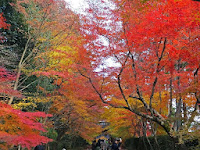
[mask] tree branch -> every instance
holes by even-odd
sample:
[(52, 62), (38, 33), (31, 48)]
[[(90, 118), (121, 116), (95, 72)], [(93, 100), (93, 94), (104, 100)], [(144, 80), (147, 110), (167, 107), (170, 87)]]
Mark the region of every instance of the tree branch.
[(121, 75), (123, 71), (127, 61), (130, 53), (128, 53), (124, 63), (121, 69), (119, 74), (118, 75), (117, 80), (118, 78), (118, 83), (117, 81), (118, 85), (118, 86), (123, 97), (123, 98), (127, 105), (130, 110), (131, 108), (131, 107), (127, 99), (126, 98), (126, 97), (123, 90), (121, 86), (121, 78), (120, 80), (121, 76)]
[(130, 110), (128, 109), (130, 108), (123, 106), (117, 106), (106, 101), (104, 99), (102, 95), (97, 89), (93, 83), (91, 78), (85, 75), (79, 70), (79, 72), (81, 75), (82, 76), (88, 79), (92, 87), (98, 95), (101, 100), (104, 104), (107, 104), (111, 106), (111, 107), (118, 108), (122, 108)]
[(149, 107), (152, 108), (152, 99), (154, 95), (155, 89), (156, 84), (158, 79), (157, 77), (157, 73), (158, 73), (162, 70), (160, 69), (159, 71), (160, 61), (162, 60), (165, 49), (166, 48), (167, 38), (164, 38), (164, 42), (162, 51), (160, 57), (159, 56), (160, 55), (156, 55), (158, 56), (158, 63), (156, 70), (156, 76), (152, 86), (152, 91), (151, 89), (152, 92), (151, 93)]

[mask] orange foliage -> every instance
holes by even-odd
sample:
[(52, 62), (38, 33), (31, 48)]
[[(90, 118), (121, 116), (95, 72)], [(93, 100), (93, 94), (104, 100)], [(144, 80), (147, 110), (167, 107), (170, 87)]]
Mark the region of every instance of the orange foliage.
[[(199, 85), (200, 54), (199, 43), (199, 28), (200, 24), (199, 15), (200, 3), (188, 0), (181, 0), (177, 1), (173, 0), (147, 1), (147, 2), (123, 0), (118, 1), (114, 0), (113, 3), (115, 8), (107, 8), (105, 4), (106, 9), (98, 7), (94, 3), (90, 5), (89, 15), (84, 18), (85, 23), (83, 27), (83, 33), (87, 40), (86, 50), (80, 49), (80, 53), (79, 62), (77, 66), (78, 70), (83, 77), (88, 80), (87, 86), (92, 86), (94, 91), (102, 102), (117, 108), (124, 108), (134, 113), (139, 116), (157, 122), (169, 134), (174, 122), (168, 122), (171, 116), (172, 108), (180, 106), (179, 101), (183, 101), (188, 106), (197, 107), (193, 105), (199, 103), (200, 90)], [(115, 65), (110, 67), (106, 62), (107, 58), (113, 58)], [(180, 114), (180, 111), (176, 109), (175, 115)], [(172, 105), (172, 102), (176, 102), (176, 106), (168, 107)], [(106, 42), (104, 43), (99, 39), (100, 37)]]
[(0, 134), (0, 138), (1, 142), (3, 142), (0, 146), (4, 146), (4, 144), (9, 145), (20, 145), (29, 149), (43, 143), (47, 143), (52, 140), (40, 135), (40, 131), (45, 132), (44, 128), (43, 128), (42, 124), (37, 121), (37, 118), (41, 117), (46, 118), (44, 117), (49, 117), (52, 115), (46, 115), (45, 113), (41, 112), (21, 112), (23, 111), (13, 109), (11, 106), (6, 104), (0, 103), (1, 112), (0, 113), (0, 130), (1, 128)]

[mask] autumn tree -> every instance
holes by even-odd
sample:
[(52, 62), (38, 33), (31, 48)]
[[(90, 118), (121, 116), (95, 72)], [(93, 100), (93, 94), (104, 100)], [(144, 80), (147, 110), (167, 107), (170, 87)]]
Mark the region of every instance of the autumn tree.
[[(22, 1), (17, 1), (16, 4), (12, 4), (23, 16), (24, 23), (28, 25), (26, 35), (27, 40), (25, 45), (20, 56), (18, 64), (16, 68), (17, 72), (17, 76), (14, 85), (14, 89), (17, 89), (26, 93), (30, 92), (30, 89), (36, 89), (33, 87), (38, 87), (37, 85), (40, 83), (41, 79), (35, 77), (33, 72), (40, 69), (45, 66), (48, 61), (47, 58), (42, 58), (40, 54), (43, 53), (45, 57), (45, 52), (50, 51), (53, 44), (55, 48), (63, 42), (62, 40), (68, 36), (66, 32), (70, 30), (70, 28), (73, 24), (72, 12), (65, 9), (64, 1), (55, 1), (47, 0), (39, 1), (26, 0)], [(13, 102), (14, 97), (10, 97), (9, 104)], [(62, 39), (60, 38), (62, 35)], [(54, 40), (57, 38), (58, 40)]]
[[(37, 119), (42, 117), (44, 118), (51, 117), (51, 115), (47, 115), (43, 112), (25, 112), (18, 110), (14, 109), (3, 101), (6, 97), (14, 96), (20, 98), (22, 98), (22, 94), (18, 91), (13, 89), (13, 83), (12, 83), (16, 78), (15, 74), (6, 70), (6, 69), (1, 66), (0, 69), (0, 93), (1, 99), (0, 106), (1, 110), (0, 117), (0, 148), (2, 149), (6, 149), (11, 148), (14, 146), (21, 146), (30, 149), (35, 146), (43, 143), (47, 143), (52, 140), (39, 134), (46, 131), (41, 123), (39, 123)], [(0, 18), (0, 28), (2, 28), (7, 29), (10, 25), (5, 22), (6, 20), (1, 13)], [(4, 38), (3, 36), (2, 39)]]
[[(55, 147), (60, 143), (65, 135), (68, 135), (72, 137), (80, 136), (88, 141), (92, 141), (94, 137), (101, 133), (101, 128), (98, 124), (100, 113), (100, 106), (95, 104), (96, 103), (91, 104), (92, 98), (88, 99), (87, 94), (83, 89), (83, 83), (81, 77), (76, 70), (76, 65), (74, 64), (78, 58), (78, 49), (83, 46), (83, 38), (79, 30), (80, 25), (79, 22), (76, 26), (72, 27), (70, 33), (65, 32), (68, 35), (59, 46), (52, 46), (52, 50), (44, 54), (49, 59), (46, 66), (39, 71), (35, 72), (37, 76), (45, 76), (49, 78), (53, 79), (53, 84), (56, 88), (49, 96), (52, 103), (49, 108), (50, 113), (54, 114), (52, 120), (54, 124), (53, 128), (57, 131), (58, 135), (55, 141), (56, 142)], [(58, 39), (64, 38), (63, 36)], [(42, 58), (44, 55), (41, 55)]]
[[(94, 111), (91, 111), (88, 107), (87, 103), (83, 101), (78, 99), (74, 99), (70, 95), (70, 97), (64, 95), (62, 96), (54, 96), (55, 100), (54, 100), (49, 112), (53, 114), (52, 120), (54, 123), (52, 127), (57, 133), (57, 136), (54, 142), (54, 148), (58, 147), (58, 146), (66, 135), (67, 135), (76, 141), (76, 137), (80, 136), (89, 142), (90, 141), (96, 136), (101, 133), (101, 128), (98, 124), (98, 118), (94, 108)], [(70, 149), (70, 144), (74, 141), (68, 141), (68, 146)]]
[[(39, 34), (43, 33), (42, 37), (38, 37), (38, 45), (42, 45), (45, 47), (41, 47), (41, 52), (37, 53), (36, 57), (34, 57), (34, 65), (37, 67), (30, 73), (39, 79), (40, 84), (36, 85), (37, 89), (36, 95), (24, 98), (22, 101), (14, 105), (18, 108), (33, 108), (35, 111), (40, 109), (46, 112), (53, 114), (52, 121), (54, 125), (53, 126), (49, 124), (49, 128), (53, 129), (57, 132), (57, 136), (55, 140), (55, 147), (57, 147), (59, 143), (65, 135), (77, 136), (78, 135), (90, 142), (95, 136), (101, 132), (101, 128), (98, 125), (98, 106), (94, 105), (90, 106), (89, 103), (90, 99), (85, 100), (83, 95), (84, 91), (80, 85), (81, 76), (76, 71), (74, 62), (79, 58), (78, 50), (83, 47), (84, 43), (83, 36), (81, 35), (79, 17), (70, 10), (66, 8), (63, 1), (54, 1), (48, 5), (51, 8), (44, 7), (46, 3), (51, 1), (43, 0), (45, 1), (37, 1), (36, 4), (30, 1), (25, 1), (19, 3), (24, 5), (24, 2), (28, 5), (37, 6), (36, 8), (31, 9), (31, 13), (26, 14), (28, 10), (20, 6), (20, 10), (26, 15), (26, 17), (31, 19), (35, 17), (35, 19), (28, 22), (32, 29), (30, 34), (35, 37), (35, 32)], [(45, 14), (50, 18), (44, 18), (45, 20), (42, 25), (40, 31), (37, 30), (40, 23), (38, 18), (40, 11), (36, 11), (39, 6), (42, 6), (41, 14), (45, 10), (49, 14)], [(37, 15), (35, 16), (31, 18), (30, 15)], [(29, 71), (29, 69), (23, 71)]]
[(148, 126), (146, 129), (146, 133), (148, 134), (143, 134), (143, 125), (144, 121), (146, 123), (143, 119), (138, 116), (133, 115), (132, 113), (123, 109), (116, 109), (112, 107), (108, 107), (107, 108), (106, 107), (102, 116), (107, 123), (108, 121), (109, 125), (105, 128), (107, 129), (109, 134), (115, 137), (121, 137), (125, 140), (134, 136), (134, 137), (138, 137), (147, 136), (151, 135), (151, 131)]
[[(124, 1), (113, 1), (108, 4), (104, 1), (100, 2), (104, 4), (100, 8), (94, 3), (91, 4), (87, 15), (84, 19), (83, 31), (87, 41), (86, 50), (79, 50), (85, 55), (84, 60), (79, 60), (78, 70), (82, 76), (88, 79), (89, 85), (94, 91), (102, 102), (115, 108), (122, 108), (131, 112), (141, 117), (154, 122), (161, 126), (169, 136), (175, 139), (178, 138), (178, 143), (183, 143), (185, 139), (183, 135), (193, 128), (193, 124), (196, 116), (199, 103), (199, 82), (198, 78), (199, 74), (199, 26), (199, 3), (194, 1), (176, 1), (172, 0), (166, 1), (148, 1), (144, 2), (123, 0)], [(110, 66), (111, 61), (115, 64)]]
[(38, 123), (37, 118), (44, 117), (44, 118), (50, 116), (42, 112), (23, 112), (19, 110), (14, 109), (9, 105), (1, 103), (0, 102), (1, 112), (0, 114), (1, 118), (0, 129), (1, 127), (0, 136), (0, 140), (1, 142), (0, 147), (4, 149), (11, 147), (14, 145), (16, 146), (21, 145), (19, 146), (25, 147), (29, 149), (43, 143), (47, 143), (52, 140), (47, 138), (48, 137), (42, 136), (41, 137), (40, 132), (45, 132), (45, 130), (41, 123)]

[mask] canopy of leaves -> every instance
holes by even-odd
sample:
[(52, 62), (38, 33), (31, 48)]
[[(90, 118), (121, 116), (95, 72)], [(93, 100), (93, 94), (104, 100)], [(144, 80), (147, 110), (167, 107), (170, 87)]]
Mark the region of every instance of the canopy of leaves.
[[(80, 60), (79, 71), (88, 81), (102, 102), (116, 108), (123, 108), (132, 112), (141, 117), (157, 122), (170, 135), (173, 131), (179, 130), (183, 124), (191, 125), (189, 122), (195, 118), (190, 116), (185, 122), (181, 115), (181, 111), (186, 113), (192, 113), (189, 108), (193, 107), (196, 110), (197, 103), (199, 103), (199, 63), (199, 25), (200, 27), (199, 15), (200, 3), (188, 0), (183, 0), (176, 1), (172, 0), (166, 1), (145, 1), (147, 2), (123, 0), (117, 1), (114, 0), (112, 4), (115, 7), (106, 7), (106, 1), (103, 1), (104, 4), (102, 8), (98, 7), (95, 3), (91, 3), (88, 14), (84, 19), (85, 23), (83, 27), (83, 33), (87, 39), (86, 51), (80, 50), (80, 53), (85, 54), (84, 58)], [(106, 62), (110, 58), (118, 65), (109, 67)], [(180, 108), (183, 104), (186, 108)], [(179, 123), (172, 121), (179, 120)]]
[(45, 113), (41, 112), (23, 112), (19, 110), (14, 109), (9, 105), (1, 103), (0, 104), (1, 111), (0, 116), (0, 130), (1, 128), (0, 135), (1, 147), (8, 145), (20, 145), (29, 149), (43, 143), (47, 143), (52, 140), (40, 135), (40, 131), (45, 132), (45, 130), (41, 123), (38, 122), (37, 118), (41, 117), (46, 118), (44, 117), (49, 117), (52, 115), (46, 115)]

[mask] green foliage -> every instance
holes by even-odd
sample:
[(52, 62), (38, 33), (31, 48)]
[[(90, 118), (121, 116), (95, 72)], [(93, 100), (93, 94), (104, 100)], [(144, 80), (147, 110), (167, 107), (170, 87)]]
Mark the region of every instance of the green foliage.
[(3, 35), (6, 36), (7, 39), (4, 44), (7, 45), (16, 45), (18, 46), (11, 50), (15, 52), (17, 51), (17, 53), (21, 53), (25, 44), (27, 39), (26, 38), (25, 36), (27, 31), (27, 26), (28, 25), (24, 24), (23, 17), (23, 15), (16, 11), (14, 7), (10, 5), (10, 3), (14, 3), (15, 5), (16, 0), (1, 0), (0, 3), (0, 13), (3, 12), (5, 17), (7, 21), (6, 22), (11, 25), (9, 29), (10, 30), (5, 30), (3, 31)]
[(56, 131), (52, 128), (48, 128), (47, 131), (46, 136), (51, 139), (56, 140), (56, 139), (58, 135)]

